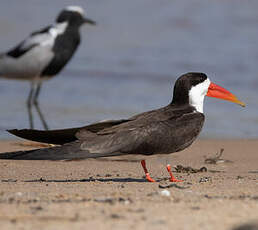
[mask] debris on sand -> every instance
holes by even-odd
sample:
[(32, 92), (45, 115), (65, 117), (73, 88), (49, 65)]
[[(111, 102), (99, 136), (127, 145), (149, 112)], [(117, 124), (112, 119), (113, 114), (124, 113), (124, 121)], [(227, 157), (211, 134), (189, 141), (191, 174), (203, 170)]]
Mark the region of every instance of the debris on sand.
[(232, 196), (226, 195), (218, 195), (212, 196), (207, 194), (203, 196), (208, 199), (217, 199), (232, 200), (253, 200), (258, 201), (258, 196), (246, 195), (230, 195)]
[(124, 217), (115, 213), (113, 214), (111, 214), (110, 217), (112, 219), (120, 219), (124, 218)]
[(254, 170), (252, 171), (248, 171), (248, 173), (251, 173), (258, 174), (258, 170)]
[(160, 195), (162, 196), (169, 197), (171, 194), (169, 190), (163, 189), (165, 190), (160, 191)]
[(212, 178), (210, 177), (202, 177), (201, 179), (200, 177), (199, 183), (212, 182)]
[(181, 165), (177, 165), (175, 168), (176, 172), (179, 173), (195, 173), (202, 172), (206, 172), (208, 171), (206, 167), (202, 167), (199, 169), (195, 169), (189, 166), (187, 167), (185, 167)]
[(43, 207), (41, 206), (32, 206), (34, 207), (30, 207), (31, 211), (34, 213), (39, 212), (37, 211), (42, 211), (43, 209)]
[(232, 163), (234, 162), (230, 160), (226, 160), (221, 158), (223, 154), (224, 150), (224, 148), (221, 148), (220, 151), (215, 154), (215, 156), (208, 157), (204, 156), (205, 160), (204, 159), (204, 163), (209, 164), (225, 163)]
[(112, 205), (116, 203), (122, 203), (126, 205), (133, 203), (133, 202), (130, 198), (126, 198), (128, 199), (122, 197), (116, 198), (104, 197), (102, 198), (95, 198), (93, 201), (100, 203), (105, 203), (112, 204)]
[(159, 196), (166, 197), (170, 197), (171, 196), (171, 192), (169, 190), (165, 189), (162, 189), (164, 190), (152, 192), (147, 194), (148, 197)]
[(174, 183), (167, 184), (161, 183), (159, 184), (159, 188), (163, 189), (168, 188), (172, 188), (183, 189), (187, 189), (191, 187), (189, 186), (185, 187), (187, 186), (181, 186)]
[(1, 182), (9, 182), (7, 183), (12, 182), (17, 182), (19, 180), (15, 179), (2, 179)]
[(244, 179), (244, 177), (239, 175), (235, 178), (238, 180)]
[(104, 203), (114, 204), (116, 201), (116, 199), (114, 198), (95, 198), (94, 200), (95, 202)]

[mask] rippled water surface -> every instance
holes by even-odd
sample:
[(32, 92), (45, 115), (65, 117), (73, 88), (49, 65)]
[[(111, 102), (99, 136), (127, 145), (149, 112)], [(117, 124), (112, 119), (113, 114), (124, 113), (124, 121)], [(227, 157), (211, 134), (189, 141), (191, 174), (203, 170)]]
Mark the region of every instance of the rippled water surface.
[[(212, 81), (228, 89), (240, 97), (248, 106), (244, 109), (234, 104), (206, 97), (205, 106), (206, 123), (202, 133), (202, 137), (252, 138), (258, 136), (258, 12), (258, 1), (226, 0), (216, 0), (212, 1), (202, 0), (132, 0), (128, 1), (120, 0), (97, 0), (95, 1), (73, 1), (73, 2), (86, 8), (87, 16), (97, 21), (97, 27), (86, 26), (81, 29), (82, 41), (80, 48), (70, 63), (60, 75), (44, 84), (40, 97), (41, 107), (51, 128), (59, 128), (83, 125), (103, 119), (116, 118), (125, 118), (137, 113), (163, 106), (170, 102), (172, 94), (172, 87), (176, 79), (180, 74), (191, 71), (201, 71), (206, 73)], [(58, 12), (66, 5), (70, 5), (72, 1), (38, 1), (40, 0), (10, 1), (2, 0), (0, 10), (0, 51), (5, 51), (15, 45), (33, 31), (53, 22)], [(11, 138), (4, 130), (11, 128), (27, 128), (28, 124), (25, 102), (29, 92), (29, 82), (19, 82), (0, 79), (0, 138)], [(40, 123), (37, 119), (35, 128), (42, 128)]]

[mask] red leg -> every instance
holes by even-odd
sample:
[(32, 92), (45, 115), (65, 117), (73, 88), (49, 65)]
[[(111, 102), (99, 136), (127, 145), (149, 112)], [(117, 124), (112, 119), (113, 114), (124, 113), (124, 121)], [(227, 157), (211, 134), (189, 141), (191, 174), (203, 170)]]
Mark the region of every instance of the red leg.
[(171, 167), (168, 163), (166, 167), (168, 172), (169, 172), (170, 176), (170, 181), (173, 182), (181, 182), (184, 180), (179, 180), (174, 177), (171, 171)]
[(143, 161), (142, 159), (141, 164), (144, 170), (146, 178), (149, 182), (155, 182), (155, 180), (151, 178), (149, 173), (146, 167), (146, 163), (144, 159)]

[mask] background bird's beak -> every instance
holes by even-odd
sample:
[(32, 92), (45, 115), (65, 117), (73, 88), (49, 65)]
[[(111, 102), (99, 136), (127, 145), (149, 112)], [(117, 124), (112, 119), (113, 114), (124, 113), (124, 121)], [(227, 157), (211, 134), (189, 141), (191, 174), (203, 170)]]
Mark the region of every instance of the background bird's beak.
[(222, 87), (211, 82), (209, 86), (208, 91), (206, 95), (206, 96), (218, 98), (224, 100), (230, 101), (238, 104), (244, 107), (245, 105), (245, 103), (241, 102), (236, 96), (227, 90)]
[(84, 23), (87, 23), (92, 25), (96, 25), (96, 22), (88, 18), (84, 18)]

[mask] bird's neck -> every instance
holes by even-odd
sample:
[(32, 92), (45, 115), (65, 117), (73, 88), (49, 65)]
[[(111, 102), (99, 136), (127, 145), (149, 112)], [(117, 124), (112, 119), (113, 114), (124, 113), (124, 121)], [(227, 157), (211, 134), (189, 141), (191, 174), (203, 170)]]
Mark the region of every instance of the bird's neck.
[(196, 111), (202, 113), (203, 113), (204, 96), (199, 97), (195, 97), (190, 95), (185, 95), (185, 96), (180, 98), (180, 100), (173, 100), (170, 105), (174, 106), (183, 107), (191, 107)]
[(189, 100), (189, 104), (193, 107), (194, 107), (197, 112), (203, 113), (203, 109), (204, 95), (203, 97), (199, 97), (195, 99), (194, 99), (190, 97)]

